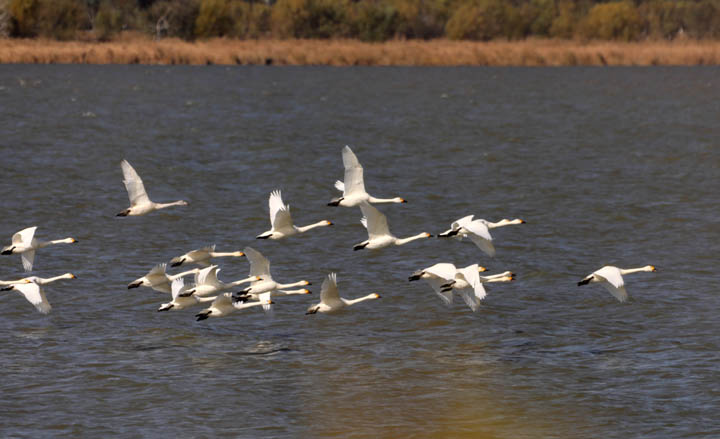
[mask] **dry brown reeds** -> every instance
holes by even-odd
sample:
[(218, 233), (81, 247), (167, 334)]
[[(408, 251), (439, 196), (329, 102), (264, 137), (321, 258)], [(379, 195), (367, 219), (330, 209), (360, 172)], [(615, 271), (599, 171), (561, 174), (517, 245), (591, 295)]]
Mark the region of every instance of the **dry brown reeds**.
[(353, 40), (244, 40), (214, 39), (192, 42), (173, 39), (154, 41), (137, 37), (109, 42), (56, 41), (29, 39), (0, 39), (0, 63), (164, 64), (221, 65), (241, 64), (308, 65), (348, 66), (352, 65), (453, 66), (554, 66), (577, 65), (720, 65), (720, 41), (700, 41), (594, 42), (587, 43), (563, 40), (540, 40), (479, 42), (439, 40), (427, 41), (393, 41), (378, 43), (366, 43)]

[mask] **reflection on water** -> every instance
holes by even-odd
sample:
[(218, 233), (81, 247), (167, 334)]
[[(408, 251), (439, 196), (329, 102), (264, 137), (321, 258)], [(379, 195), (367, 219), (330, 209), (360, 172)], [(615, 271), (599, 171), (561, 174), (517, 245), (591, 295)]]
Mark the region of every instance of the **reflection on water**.
[[(0, 294), (0, 333), (6, 334), (0, 349), (2, 436), (86, 436), (317, 437), (487, 437), (538, 438), (720, 436), (717, 416), (719, 343), (714, 322), (720, 300), (714, 280), (718, 232), (716, 183), (720, 166), (717, 119), (720, 88), (717, 68), (591, 69), (455, 68), (219, 68), (118, 66), (5, 66), (0, 72), (2, 238), (35, 224), (40, 237), (76, 236), (81, 244), (39, 251), (34, 274), (46, 276), (72, 271), (78, 279), (46, 287), (54, 312), (43, 317), (16, 294)], [(212, 242), (227, 252), (252, 244), (271, 260), (273, 276), (281, 280), (310, 279), (314, 295), (278, 298), (272, 316), (250, 309), (225, 318), (195, 322), (192, 310), (156, 313), (166, 295), (145, 289), (127, 290), (127, 284), (157, 263)], [(471, 242), (431, 239), (377, 252), (352, 252), (352, 245), (366, 238), (358, 210), (326, 207), (342, 174), (340, 149), (351, 144), (364, 167), (368, 193), (408, 198), (407, 205), (380, 206), (397, 236), (446, 230), (451, 221), (470, 213), (488, 220), (522, 217), (528, 224), (495, 232), (496, 258), (487, 258)], [(492, 272), (511, 270), (519, 275), (512, 284), (491, 285), (478, 313), (471, 313), (461, 300), (447, 308), (424, 282), (407, 282), (408, 274), (441, 261), (488, 266)], [(278, 243), (253, 239), (267, 228), (267, 195), (280, 188), (297, 224), (329, 218), (336, 226)], [(118, 163), (125, 157), (135, 166), (153, 200), (189, 199), (190, 206), (134, 219), (113, 216), (128, 204)], [(577, 280), (605, 264), (624, 266), (656, 265), (659, 272), (626, 279), (631, 301), (620, 304), (599, 286), (577, 288)], [(323, 276), (338, 271), (341, 293), (348, 298), (376, 292), (383, 298), (334, 315), (303, 315), (309, 304), (317, 302)], [(247, 261), (221, 261), (221, 280), (229, 281), (247, 276)], [(2, 256), (0, 280), (22, 276), (19, 258)]]

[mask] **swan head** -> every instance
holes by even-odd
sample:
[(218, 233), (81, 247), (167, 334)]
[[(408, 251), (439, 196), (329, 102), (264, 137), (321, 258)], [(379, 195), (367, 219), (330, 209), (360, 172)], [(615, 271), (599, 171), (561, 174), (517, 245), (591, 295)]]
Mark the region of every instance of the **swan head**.
[(375, 293), (372, 295), (374, 299), (380, 299), (382, 296), (379, 294)]
[(487, 271), (487, 268), (482, 266), (478, 266), (478, 272), (483, 272)]
[(394, 204), (395, 203), (407, 203), (407, 200), (404, 199), (400, 197), (397, 197), (393, 199)]
[(188, 204), (188, 202), (183, 200), (179, 200), (177, 203), (177, 205), (183, 206), (187, 206)]
[(4, 248), (3, 249), (1, 253), (3, 255), (8, 255), (12, 254), (12, 253), (15, 248), (16, 247), (12, 245)]
[(67, 273), (62, 276), (62, 277), (68, 279), (75, 279), (78, 277), (72, 273)]
[(658, 271), (657, 270), (656, 267), (652, 266), (653, 265), (649, 265), (645, 267), (644, 267), (647, 271), (654, 272)]
[(307, 289), (303, 289), (303, 294), (312, 294), (312, 292), (311, 291)]
[(170, 262), (170, 266), (172, 267), (176, 267), (179, 266), (183, 264), (186, 258), (184, 257), (175, 257), (177, 258), (173, 258)]
[(304, 286), (312, 285), (311, 282), (304, 280), (299, 283)]
[(334, 225), (331, 221), (327, 220), (325, 220), (324, 223), (326, 226), (332, 226)]
[(433, 236), (432, 234), (426, 232), (425, 234), (424, 232), (424, 237), (429, 238)]

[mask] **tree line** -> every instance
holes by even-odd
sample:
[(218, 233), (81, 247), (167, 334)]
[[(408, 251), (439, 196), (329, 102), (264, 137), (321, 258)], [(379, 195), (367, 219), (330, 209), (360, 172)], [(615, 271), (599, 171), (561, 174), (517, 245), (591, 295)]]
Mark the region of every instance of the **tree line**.
[(384, 41), (392, 39), (426, 39), (445, 38), (456, 40), (524, 39), (528, 37), (630, 41), (684, 38), (720, 39), (720, 0), (624, 0), (620, 1), (562, 0), (0, 0), (0, 34), (10, 37), (25, 38), (42, 37), (61, 40), (80, 39), (111, 40), (123, 31), (135, 31), (158, 38), (173, 37), (189, 40), (217, 37), (244, 39), (271, 38), (303, 38), (314, 39), (347, 38), (369, 41)]

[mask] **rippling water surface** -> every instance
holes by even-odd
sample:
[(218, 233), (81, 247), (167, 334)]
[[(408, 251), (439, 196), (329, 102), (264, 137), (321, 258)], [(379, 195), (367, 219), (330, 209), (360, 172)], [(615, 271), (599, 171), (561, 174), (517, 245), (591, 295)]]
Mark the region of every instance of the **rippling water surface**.
[[(79, 278), (46, 287), (53, 312), (45, 317), (13, 292), (0, 295), (0, 434), (5, 437), (108, 437), (472, 437), (535, 438), (720, 437), (718, 295), (720, 159), (720, 71), (716, 68), (320, 68), (84, 66), (1, 66), (0, 71), (0, 240), (5, 246), (15, 231), (37, 224), (39, 239), (78, 238), (80, 243), (38, 251), (34, 274), (47, 277), (71, 271)], [(276, 280), (311, 279), (314, 295), (278, 299), (272, 316), (255, 309), (195, 323), (192, 310), (164, 313), (154, 311), (169, 296), (144, 288), (129, 290), (125, 286), (158, 263), (212, 242), (225, 252), (251, 245), (269, 257)], [(364, 166), (367, 191), (378, 197), (405, 196), (409, 204), (380, 206), (397, 236), (444, 231), (454, 219), (470, 214), (491, 220), (520, 217), (528, 224), (493, 230), (498, 255), (490, 260), (471, 243), (432, 239), (375, 252), (352, 252), (352, 245), (366, 239), (358, 209), (326, 207), (336, 179), (342, 179), (341, 147), (351, 145)], [(448, 309), (424, 282), (407, 283), (409, 273), (441, 261), (488, 266), (492, 272), (512, 270), (519, 276), (513, 284), (493, 284), (478, 313), (473, 313), (459, 300)], [(253, 237), (268, 228), (267, 195), (281, 188), (298, 225), (328, 219), (336, 224), (281, 242), (256, 241)], [(136, 218), (115, 218), (128, 203), (118, 163), (125, 157), (134, 165), (155, 201), (189, 200), (190, 205)], [(336, 270), (341, 293), (350, 298), (378, 291), (383, 297), (337, 315), (304, 315), (305, 308), (316, 301), (324, 274)], [(620, 304), (599, 285), (577, 288), (576, 281), (605, 264), (631, 267), (654, 264), (659, 271), (626, 277), (631, 301)], [(247, 260), (221, 260), (221, 278), (227, 281), (247, 276)], [(0, 280), (22, 277), (19, 256), (1, 256)]]

